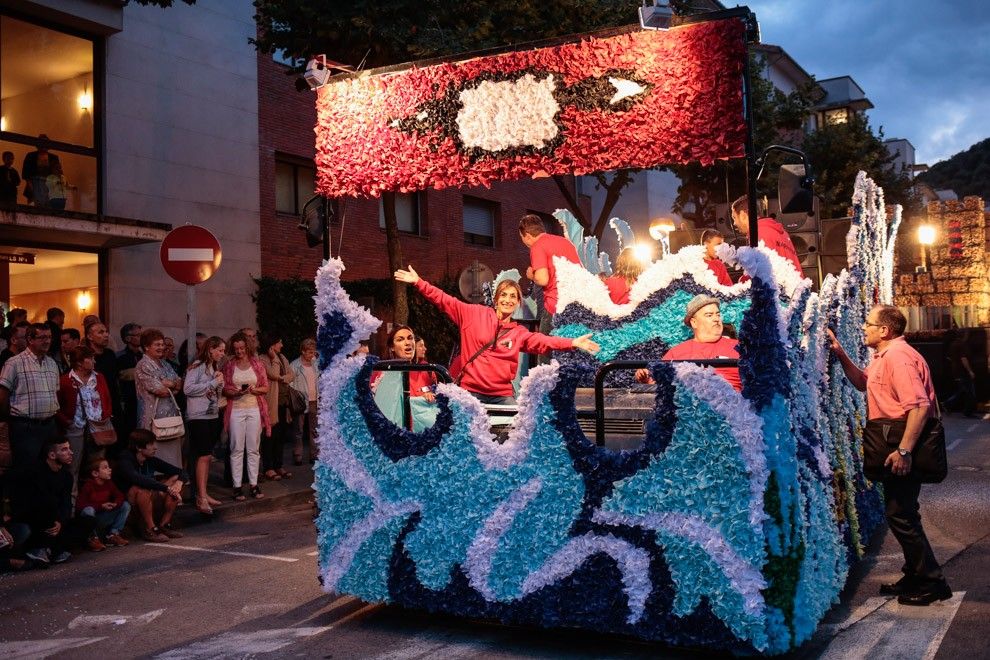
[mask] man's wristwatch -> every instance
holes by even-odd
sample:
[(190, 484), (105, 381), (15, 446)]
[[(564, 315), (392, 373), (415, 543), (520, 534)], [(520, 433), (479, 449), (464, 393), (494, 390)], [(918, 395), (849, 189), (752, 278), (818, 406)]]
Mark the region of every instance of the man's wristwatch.
[(907, 457), (911, 456), (911, 451), (903, 448), (897, 447), (897, 451), (901, 457)]

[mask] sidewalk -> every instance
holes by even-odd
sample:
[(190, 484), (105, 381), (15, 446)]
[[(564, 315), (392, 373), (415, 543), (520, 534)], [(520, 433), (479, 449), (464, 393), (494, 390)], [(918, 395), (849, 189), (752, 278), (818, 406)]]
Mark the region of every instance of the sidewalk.
[[(212, 461), (208, 483), (208, 493), (223, 503), (214, 507), (212, 516), (205, 515), (196, 510), (194, 498), (191, 494), (184, 498), (183, 504), (176, 512), (174, 519), (177, 527), (184, 528), (205, 523), (222, 520), (228, 520), (291, 507), (308, 502), (313, 498), (313, 466), (306, 462), (300, 466), (293, 465), (291, 451), (287, 451), (288, 457), (284, 464), (285, 469), (293, 474), (292, 478), (279, 481), (267, 481), (262, 474), (259, 484), (265, 497), (258, 499), (248, 498), (242, 502), (233, 501), (232, 488), (224, 484), (224, 462), (215, 459)], [(245, 481), (244, 491), (247, 496), (248, 489)]]

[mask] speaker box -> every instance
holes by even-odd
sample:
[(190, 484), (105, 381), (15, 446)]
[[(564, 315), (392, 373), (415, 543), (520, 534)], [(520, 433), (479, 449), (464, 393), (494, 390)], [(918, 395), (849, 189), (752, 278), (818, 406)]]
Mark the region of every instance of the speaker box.
[(670, 232), (669, 237), (670, 247), (671, 253), (675, 253), (685, 246), (694, 245), (700, 245), (701, 241), (701, 237), (705, 230), (701, 229), (683, 229)]
[(818, 263), (817, 258), (819, 250), (819, 236), (817, 232), (798, 232), (790, 233), (790, 237), (802, 266), (806, 270), (810, 267), (817, 267)]
[(851, 225), (851, 218), (840, 218), (834, 219), (823, 220), (821, 224), (821, 239), (820, 246), (822, 254), (827, 255), (843, 256), (847, 254), (846, 237)]
[[(788, 213), (777, 213), (776, 219), (784, 228), (787, 232), (807, 232), (818, 231), (818, 223), (820, 203), (817, 196), (813, 198), (813, 211), (810, 215), (806, 212)], [(774, 211), (777, 204), (776, 200), (771, 200), (771, 211)]]
[(841, 270), (848, 267), (847, 256), (843, 255), (821, 255), (821, 266), (823, 275), (828, 274), (838, 275)]

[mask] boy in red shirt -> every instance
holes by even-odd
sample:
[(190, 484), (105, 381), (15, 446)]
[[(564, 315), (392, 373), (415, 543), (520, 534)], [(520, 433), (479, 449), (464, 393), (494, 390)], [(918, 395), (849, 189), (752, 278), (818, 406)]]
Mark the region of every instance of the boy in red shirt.
[(111, 479), (112, 472), (107, 460), (103, 458), (95, 458), (90, 462), (89, 469), (90, 479), (84, 482), (79, 491), (76, 503), (77, 515), (95, 517), (96, 523), (93, 534), (88, 541), (88, 547), (93, 551), (103, 551), (106, 546), (99, 536), (101, 530), (108, 530), (105, 539), (107, 545), (118, 546), (125, 546), (130, 543), (120, 534), (132, 508), (123, 495)]
[(705, 262), (708, 267), (716, 276), (719, 283), (725, 286), (732, 286), (733, 284), (725, 265), (716, 255), (715, 249), (724, 242), (724, 237), (722, 233), (716, 230), (708, 229), (703, 232), (702, 237), (702, 243), (705, 248)]

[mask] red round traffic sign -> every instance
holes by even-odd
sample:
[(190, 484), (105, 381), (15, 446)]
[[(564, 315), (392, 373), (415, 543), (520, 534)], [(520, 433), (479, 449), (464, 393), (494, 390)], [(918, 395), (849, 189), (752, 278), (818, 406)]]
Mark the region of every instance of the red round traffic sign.
[(163, 239), (160, 249), (160, 259), (166, 273), (178, 282), (189, 285), (199, 284), (209, 279), (220, 266), (222, 255), (220, 243), (210, 231), (202, 227), (193, 225), (184, 225), (173, 230)]

